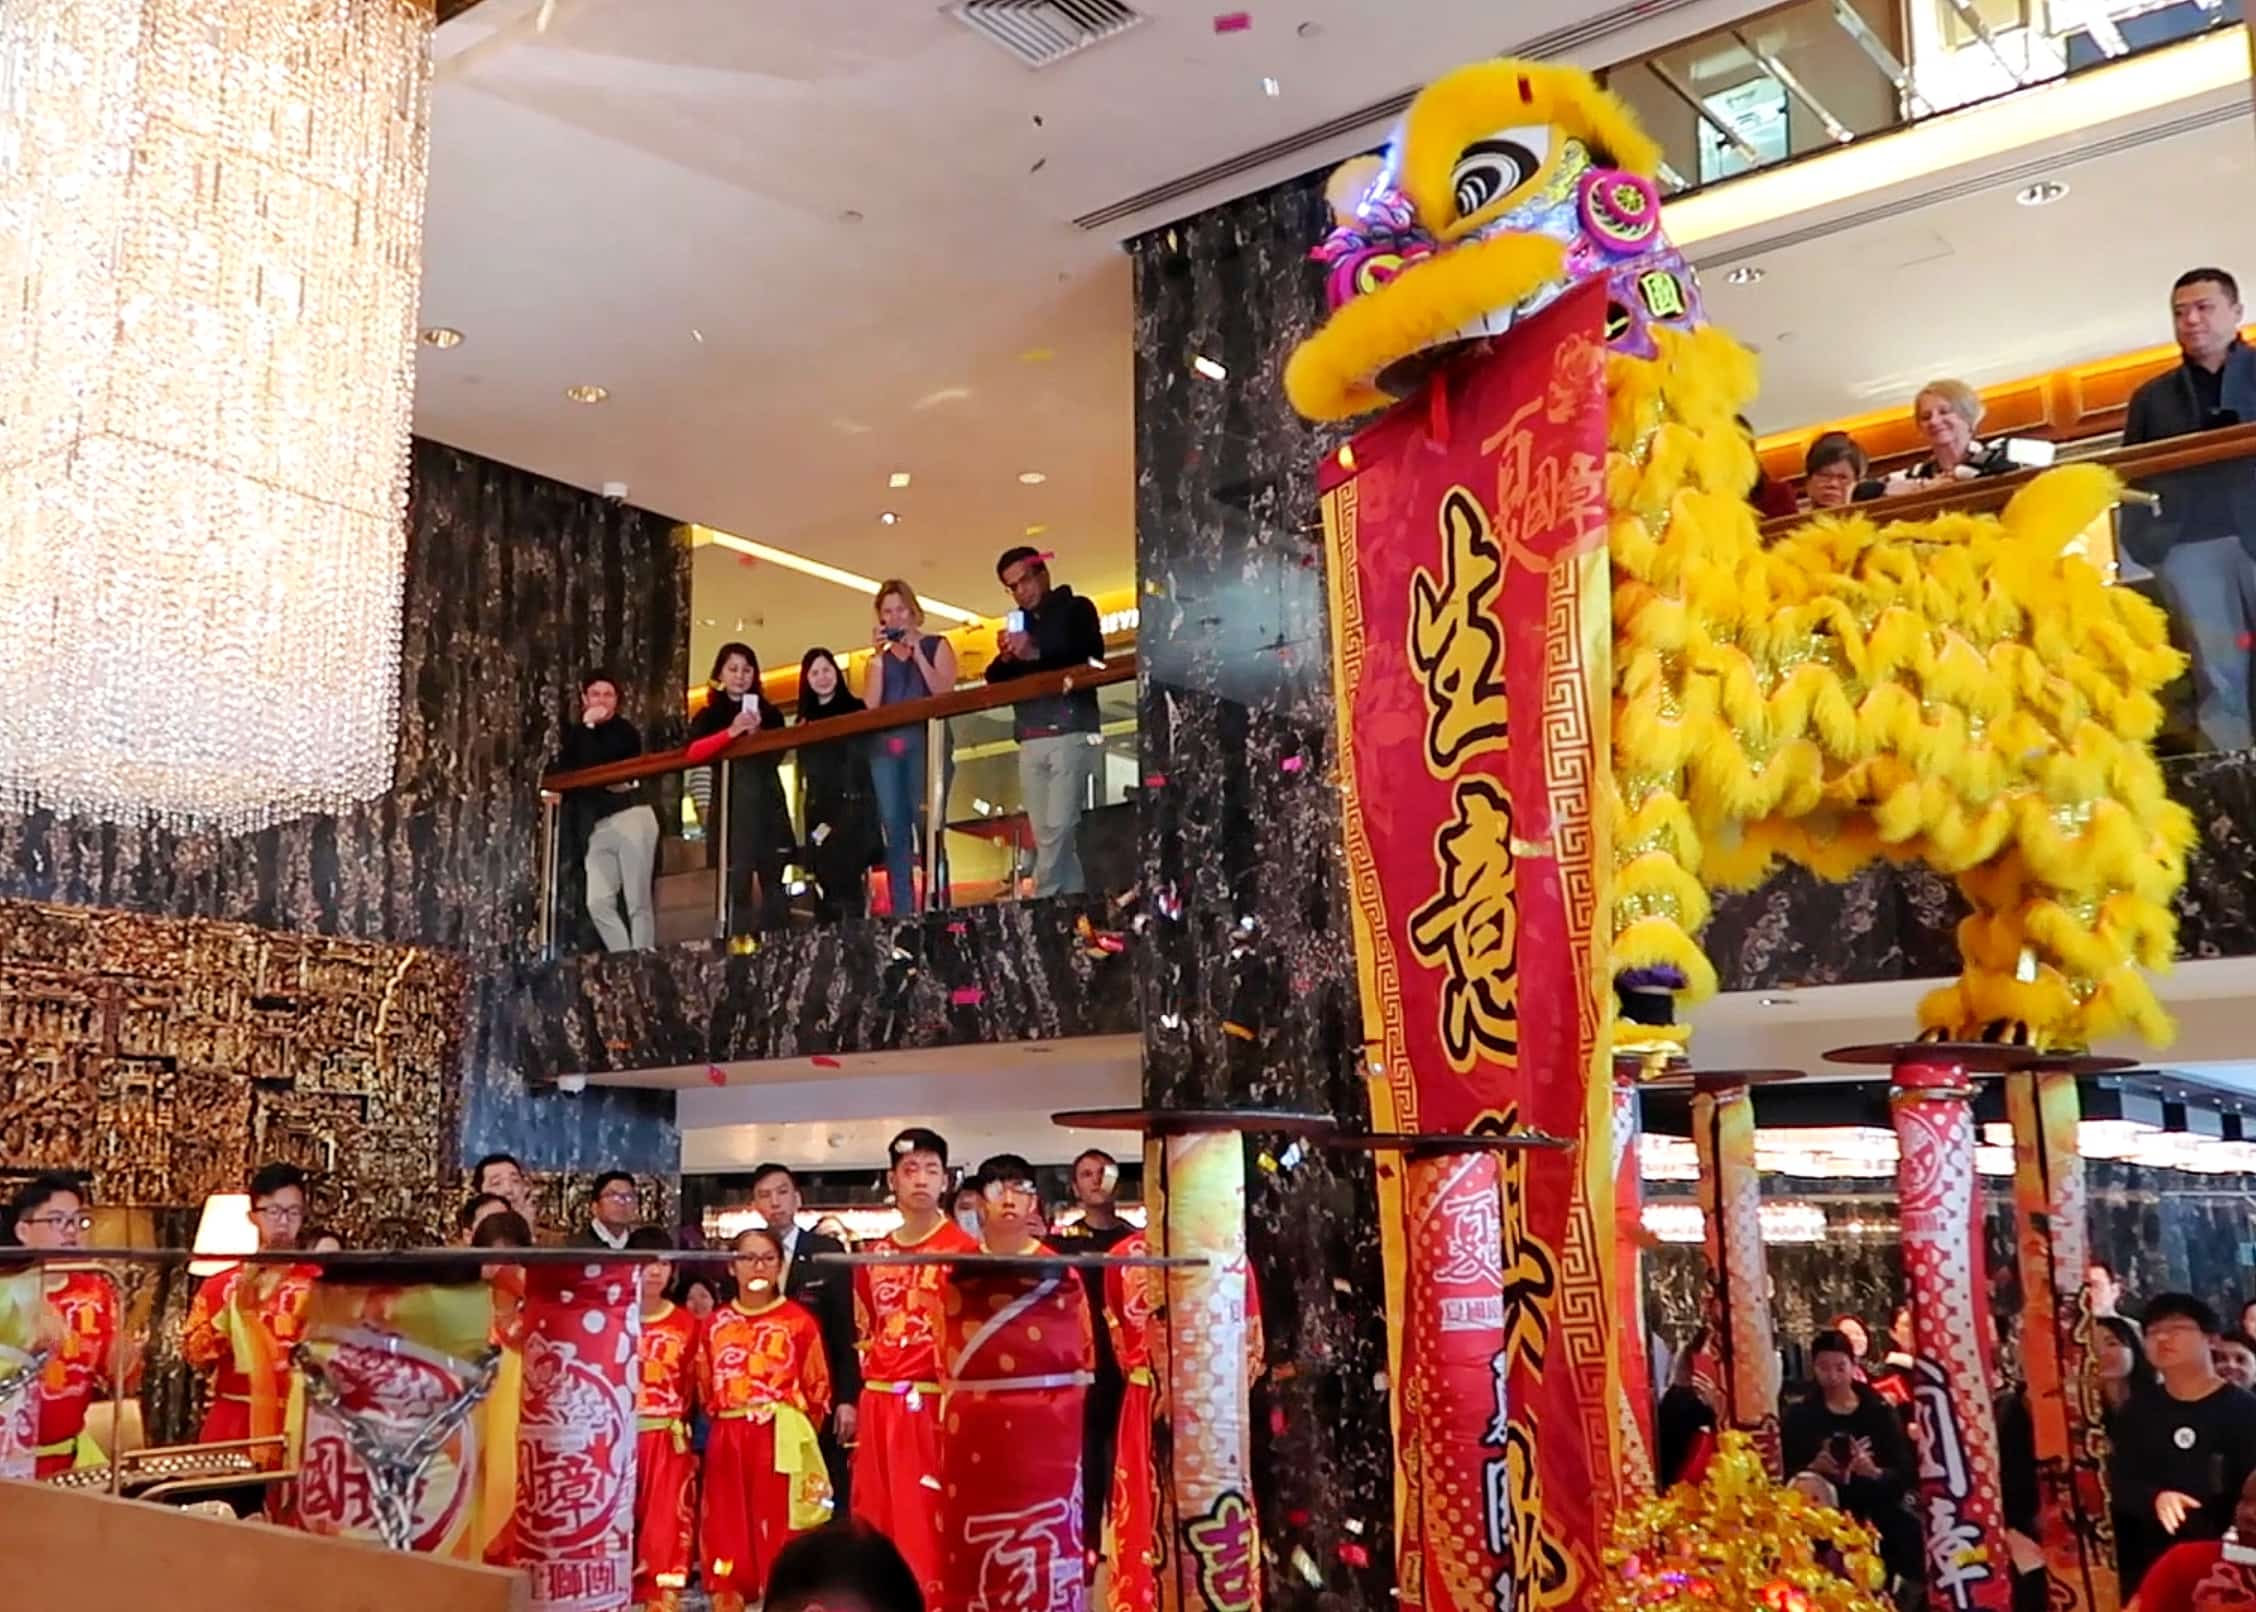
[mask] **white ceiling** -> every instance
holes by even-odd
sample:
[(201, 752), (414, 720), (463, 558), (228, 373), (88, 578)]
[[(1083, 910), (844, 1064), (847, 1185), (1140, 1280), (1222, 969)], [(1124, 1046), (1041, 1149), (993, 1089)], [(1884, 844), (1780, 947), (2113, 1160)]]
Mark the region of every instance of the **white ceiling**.
[[(923, 0), (487, 0), (439, 33), (422, 322), (464, 331), (461, 347), (421, 355), (416, 422), (420, 433), (592, 489), (620, 480), (635, 504), (742, 534), (987, 613), (1009, 608), (993, 579), (992, 556), (1039, 524), (1062, 577), (1090, 592), (1133, 583), (1129, 268), (1115, 234), (1084, 233), (1072, 218), (1371, 103), (1462, 62), (1609, 9), (1586, 0), (1309, 0), (1252, 9), (1249, 30), (1217, 34), (1221, 0), (1141, 0), (1145, 25), (1049, 69), (1030, 71)], [(867, 607), (846, 589), (708, 549), (699, 553), (693, 671), (737, 627), (772, 660), (867, 638)], [(1728, 0), (1615, 34), (1605, 53), (1622, 55), (1730, 15)], [(1242, 182), (1248, 190), (1354, 149), (1353, 135)], [(562, 393), (583, 382), (609, 388), (607, 403), (575, 406)]]

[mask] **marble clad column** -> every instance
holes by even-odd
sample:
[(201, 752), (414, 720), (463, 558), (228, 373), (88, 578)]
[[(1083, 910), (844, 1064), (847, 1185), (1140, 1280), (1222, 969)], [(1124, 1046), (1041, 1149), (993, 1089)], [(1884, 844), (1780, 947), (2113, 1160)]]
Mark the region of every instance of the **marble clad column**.
[[(1137, 972), (1147, 1108), (1294, 1108), (1333, 1114), (1346, 1129), (1368, 1128), (1350, 919), (1339, 877), (1341, 834), (1314, 463), (1338, 439), (1310, 430), (1286, 407), (1278, 377), (1284, 359), (1321, 310), (1320, 279), (1304, 255), (1327, 225), (1318, 182), (1276, 188), (1131, 241), (1135, 288), (1137, 497), (1143, 794)], [(1386, 1330), (1373, 1163), (1255, 1134), (1247, 1138), (1248, 1249), (1258, 1289), (1268, 1369), (1254, 1389), (1253, 1463), (1271, 1609), (1390, 1605), (1393, 1497)], [(1227, 366), (1221, 382), (1192, 371), (1194, 355)]]

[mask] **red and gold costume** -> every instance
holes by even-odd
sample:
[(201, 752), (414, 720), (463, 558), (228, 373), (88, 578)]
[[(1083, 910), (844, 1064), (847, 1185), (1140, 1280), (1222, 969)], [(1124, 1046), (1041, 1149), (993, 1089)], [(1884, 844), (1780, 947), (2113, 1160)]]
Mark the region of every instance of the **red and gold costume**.
[[(1104, 1319), (1124, 1383), (1105, 1528), (1104, 1555), (1109, 1564), (1105, 1612), (1152, 1612), (1157, 1600), (1156, 1489), (1152, 1445), (1154, 1379), (1150, 1341), (1152, 1315), (1161, 1302), (1164, 1280), (1158, 1268), (1115, 1266), (1104, 1271)], [(1138, 1230), (1110, 1250), (1115, 1258), (1144, 1257), (1150, 1252), (1145, 1234)]]
[(712, 1420), (705, 1457), (699, 1519), (699, 1547), (705, 1587), (719, 1606), (761, 1597), (776, 1556), (791, 1536), (826, 1521), (830, 1505), (829, 1482), (814, 1429), (830, 1411), (831, 1377), (817, 1321), (796, 1302), (780, 1298), (752, 1308), (740, 1299), (714, 1311), (707, 1321), (698, 1355), (698, 1395)]
[(701, 1327), (688, 1309), (668, 1303), (656, 1314), (645, 1313), (637, 1349), (636, 1397), (637, 1435), (634, 1594), (637, 1604), (649, 1604), (678, 1593), (689, 1581), (694, 1523), (692, 1492), (697, 1462), (690, 1449), (688, 1422), (693, 1401)]
[[(946, 1266), (859, 1267), (855, 1274), (855, 1314), (864, 1374), (852, 1483), (852, 1514), (886, 1534), (901, 1552), (930, 1602), (938, 1594), (940, 1569), (939, 1494), (940, 1353)], [(869, 1245), (867, 1252), (962, 1253), (976, 1250), (978, 1241), (950, 1219), (919, 1240), (906, 1241), (896, 1232)]]
[(933, 1601), (934, 1612), (1079, 1612), (1086, 1605), (1081, 1488), (1084, 1401), (1095, 1358), (1086, 1289), (1077, 1271), (957, 1269), (944, 1291), (946, 1376), (941, 1449), (942, 1593)]
[(72, 1271), (47, 1289), (47, 1303), (60, 1316), (64, 1339), (49, 1360), (40, 1380), (36, 1475), (43, 1478), (72, 1469), (89, 1407), (97, 1390), (110, 1387), (117, 1333), (116, 1289), (108, 1279), (92, 1271)]
[[(310, 1297), (318, 1273), (313, 1266), (238, 1266), (206, 1278), (194, 1298), (182, 1338), (181, 1353), (192, 1368), (211, 1375), (211, 1398), (197, 1437), (200, 1443), (219, 1443), (284, 1434), (296, 1374), (290, 1362), (290, 1349), (304, 1336)], [(278, 1465), (274, 1452), (261, 1450), (256, 1457), (262, 1466)]]

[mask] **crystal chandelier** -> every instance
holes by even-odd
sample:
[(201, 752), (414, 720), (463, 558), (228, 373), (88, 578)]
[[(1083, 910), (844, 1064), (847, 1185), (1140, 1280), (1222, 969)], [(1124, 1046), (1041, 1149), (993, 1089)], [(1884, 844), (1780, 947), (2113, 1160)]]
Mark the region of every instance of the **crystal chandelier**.
[(0, 0), (0, 806), (236, 832), (377, 795), (391, 785), (396, 739), (405, 504), (426, 161), (431, 18), (429, 0)]

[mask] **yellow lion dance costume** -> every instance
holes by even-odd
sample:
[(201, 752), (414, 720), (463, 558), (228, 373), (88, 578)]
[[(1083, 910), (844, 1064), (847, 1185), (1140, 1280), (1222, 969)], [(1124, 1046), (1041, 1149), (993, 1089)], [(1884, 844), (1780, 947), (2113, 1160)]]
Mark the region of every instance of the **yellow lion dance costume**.
[(1623, 989), (1711, 995), (1716, 973), (1695, 940), (1710, 913), (1709, 889), (1753, 886), (1781, 856), (1838, 881), (1875, 857), (1924, 862), (1954, 876), (1973, 910), (1958, 932), (1964, 973), (1920, 1008), (1929, 1037), (2080, 1048), (2128, 1027), (2161, 1044), (2172, 1029), (2142, 973), (2170, 963), (2191, 816), (2168, 798), (2149, 744), (2162, 718), (2157, 694), (2180, 670), (2160, 612), (2066, 549), (2117, 501), (2116, 478), (2093, 465), (2056, 468), (2019, 491), (2002, 513), (1886, 523), (1865, 512), (1813, 519), (1766, 547), (1746, 495), (1758, 468), (1737, 417), (1758, 387), (1753, 355), (1700, 317), (1696, 281), (1660, 230), (1657, 147), (1585, 72), (1499, 60), (1454, 71), (1417, 96), (1387, 157), (1348, 163), (1328, 189), (1339, 227), (1315, 256), (1332, 264), (1332, 316), (1287, 365), (1287, 395), (1310, 418), (1343, 420), (1410, 394), (1442, 355), (1490, 339), (1582, 279), (1608, 279), (1609, 505), (1614, 618), (1613, 963)]

